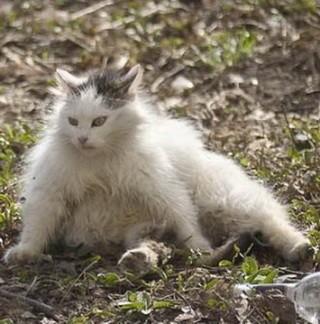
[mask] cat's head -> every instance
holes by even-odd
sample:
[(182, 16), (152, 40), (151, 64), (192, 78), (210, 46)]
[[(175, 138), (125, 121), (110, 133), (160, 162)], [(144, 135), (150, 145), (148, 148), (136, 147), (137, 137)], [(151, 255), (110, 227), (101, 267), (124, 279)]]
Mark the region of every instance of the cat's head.
[(58, 118), (58, 132), (66, 142), (73, 145), (81, 152), (85, 154), (93, 154), (108, 148), (113, 137), (119, 136), (119, 132), (125, 133), (134, 124), (135, 116), (134, 109), (130, 109), (134, 105), (139, 86), (142, 78), (142, 69), (138, 64), (129, 70), (120, 69), (120, 70), (105, 69), (92, 73), (85, 77), (77, 77), (64, 70), (58, 69), (56, 74), (59, 86), (59, 91), (55, 91), (60, 103)]

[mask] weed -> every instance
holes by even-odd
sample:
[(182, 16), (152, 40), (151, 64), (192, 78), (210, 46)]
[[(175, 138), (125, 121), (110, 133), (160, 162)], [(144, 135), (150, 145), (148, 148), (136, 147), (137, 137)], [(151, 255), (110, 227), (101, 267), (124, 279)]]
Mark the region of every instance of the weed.
[(15, 200), (15, 192), (16, 172), (15, 168), (17, 163), (20, 159), (21, 154), (26, 148), (34, 143), (35, 139), (34, 133), (28, 125), (24, 124), (20, 124), (13, 127), (6, 125), (3, 130), (0, 130), (0, 208), (0, 229), (3, 230), (9, 227), (18, 219), (19, 213), (19, 208)]

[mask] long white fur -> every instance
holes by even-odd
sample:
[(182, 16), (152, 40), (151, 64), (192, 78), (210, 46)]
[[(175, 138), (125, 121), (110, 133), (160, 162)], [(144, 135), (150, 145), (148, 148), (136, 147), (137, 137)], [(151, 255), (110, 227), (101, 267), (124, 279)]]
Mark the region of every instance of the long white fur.
[[(170, 229), (176, 233), (178, 240), (190, 248), (210, 250), (211, 235), (218, 235), (214, 224), (222, 224), (227, 233), (251, 232), (260, 231), (284, 257), (294, 260), (308, 244), (307, 239), (289, 222), (286, 210), (266, 188), (249, 178), (234, 162), (222, 155), (206, 150), (200, 138), (200, 134), (189, 121), (160, 115), (138, 94), (123, 107), (111, 111), (104, 104), (92, 86), (77, 97), (71, 97), (66, 94), (57, 98), (47, 130), (28, 156), (23, 195), (26, 199), (22, 209), (23, 229), (19, 243), (6, 252), (5, 259), (8, 263), (36, 258), (44, 251), (49, 241), (53, 240), (63, 233), (67, 241), (74, 244), (81, 243), (93, 246), (98, 243), (105, 243), (106, 248), (109, 241), (123, 243), (129, 247), (138, 239), (143, 227), (157, 227), (160, 232)], [(105, 114), (109, 118), (103, 126), (91, 128), (92, 119)], [(95, 149), (83, 150), (76, 139), (81, 136), (89, 137), (88, 143)], [(67, 119), (71, 116), (79, 120), (79, 127), (70, 126)], [(201, 229), (201, 224), (206, 224), (206, 230)]]

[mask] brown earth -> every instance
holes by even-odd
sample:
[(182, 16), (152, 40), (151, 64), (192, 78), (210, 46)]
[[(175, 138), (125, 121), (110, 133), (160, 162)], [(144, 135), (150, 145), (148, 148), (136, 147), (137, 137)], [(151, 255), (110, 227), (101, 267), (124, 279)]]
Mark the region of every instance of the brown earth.
[[(192, 118), (202, 130), (208, 147), (234, 157), (251, 173), (276, 191), (281, 200), (289, 204), (293, 220), (309, 234), (315, 247), (320, 243), (320, 179), (319, 175), (320, 111), (320, 5), (314, 0), (233, 0), (223, 1), (203, 0), (129, 1), (41, 0), (19, 1), (1, 1), (0, 9), (0, 135), (6, 124), (15, 125), (25, 122), (36, 128), (49, 109), (51, 100), (47, 90), (54, 82), (54, 71), (59, 66), (76, 73), (98, 67), (112, 57), (129, 56), (129, 64), (141, 63), (145, 70), (145, 89), (159, 106), (177, 117)], [(241, 268), (198, 268), (178, 261), (145, 278), (117, 274), (114, 260), (70, 254), (54, 257), (54, 261), (34, 265), (9, 267), (0, 263), (0, 323), (241, 323), (295, 323), (295, 317), (292, 305), (277, 293), (251, 298), (234, 299), (231, 295), (231, 284), (244, 278)], [(273, 252), (266, 248), (253, 248), (260, 264), (272, 264), (281, 274), (302, 276), (305, 270), (316, 270), (319, 258), (315, 256), (313, 262), (294, 268), (275, 257)], [(0, 254), (16, 239), (20, 225), (16, 222), (0, 230)], [(2, 290), (52, 306), (53, 310), (48, 310), (3, 294)], [(0, 191), (15, 198), (14, 190), (7, 184)], [(26, 147), (16, 147), (18, 162)], [(183, 88), (177, 77), (188, 79), (188, 87)]]

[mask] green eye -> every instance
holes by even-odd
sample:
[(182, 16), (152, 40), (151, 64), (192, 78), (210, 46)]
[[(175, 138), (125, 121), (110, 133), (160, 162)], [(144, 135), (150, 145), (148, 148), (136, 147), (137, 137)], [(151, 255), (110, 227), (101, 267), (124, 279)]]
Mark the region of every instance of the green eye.
[(91, 125), (91, 127), (99, 127), (103, 125), (107, 119), (107, 117), (105, 116), (100, 116), (102, 117), (98, 117), (94, 119)]
[(78, 126), (78, 120), (74, 118), (70, 117), (68, 117), (69, 124), (73, 126)]

